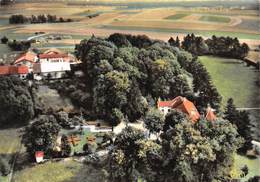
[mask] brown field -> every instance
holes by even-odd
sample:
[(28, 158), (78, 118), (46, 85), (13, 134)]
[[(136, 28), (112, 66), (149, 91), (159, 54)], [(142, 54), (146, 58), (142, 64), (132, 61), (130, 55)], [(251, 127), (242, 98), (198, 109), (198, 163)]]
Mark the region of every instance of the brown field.
[(247, 57), (247, 58), (251, 60), (260, 61), (260, 52), (256, 51), (250, 51)]

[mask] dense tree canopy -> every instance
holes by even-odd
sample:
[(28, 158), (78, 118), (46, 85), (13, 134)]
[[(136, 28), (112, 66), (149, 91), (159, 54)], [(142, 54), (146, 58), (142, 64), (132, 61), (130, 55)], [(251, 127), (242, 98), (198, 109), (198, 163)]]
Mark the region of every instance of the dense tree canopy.
[[(242, 59), (246, 57), (249, 51), (249, 46), (245, 43), (240, 43), (238, 39), (237, 38), (225, 37), (216, 37), (214, 34), (212, 37), (205, 40), (200, 36), (196, 36), (193, 34), (188, 34), (188, 35), (184, 37), (182, 44), (182, 48), (187, 51), (195, 55), (204, 55), (209, 54), (218, 56)], [(176, 42), (172, 38), (168, 41), (171, 45), (176, 46)]]
[(244, 138), (245, 142), (243, 146), (239, 149), (240, 152), (245, 153), (249, 150), (252, 149), (252, 145), (251, 140), (252, 142), (251, 124), (249, 116), (249, 113), (246, 111), (239, 111), (237, 110), (235, 104), (234, 106), (233, 100), (231, 97), (227, 102), (227, 106), (226, 106), (224, 114), (224, 118), (230, 121), (231, 123), (236, 125), (237, 127), (238, 133)]
[[(113, 34), (107, 39), (96, 38), (95, 36), (88, 40), (83, 40), (80, 44), (76, 46), (76, 50), (77, 56), (83, 61), (82, 69), (85, 74), (85, 82), (90, 98), (92, 98), (92, 110), (94, 115), (103, 118), (120, 118), (114, 116), (114, 113), (120, 114), (114, 111), (120, 111), (124, 118), (134, 121), (145, 115), (149, 102), (154, 103), (159, 97), (163, 99), (172, 99), (179, 95), (187, 97), (194, 101), (199, 100), (202, 108), (206, 107), (210, 103), (214, 107), (218, 107), (220, 100), (218, 99), (219, 95), (209, 79), (203, 86), (206, 91), (202, 90), (200, 96), (195, 100), (194, 90), (198, 85), (195, 78), (200, 70), (197, 67), (197, 72), (193, 71), (190, 66), (196, 67), (197, 62), (192, 62), (193, 59), (191, 55), (184, 51), (180, 51), (179, 48), (170, 46), (169, 44), (162, 41), (152, 40), (145, 36), (135, 36), (120, 34)], [(217, 93), (217, 99), (212, 97), (213, 93)], [(205, 101), (200, 101), (201, 99), (205, 99)], [(119, 121), (112, 123), (117, 124)], [(206, 70), (202, 70), (207, 74)], [(206, 83), (210, 83), (209, 87)]]
[[(174, 180), (181, 182), (195, 182), (199, 181), (203, 182), (224, 181), (230, 180), (230, 173), (233, 160), (232, 155), (240, 145), (242, 141), (237, 132), (235, 127), (229, 122), (220, 118), (213, 123), (202, 119), (194, 125), (186, 116), (174, 117), (176, 113), (171, 113), (164, 118), (168, 127), (163, 127), (162, 133), (159, 140), (155, 141), (145, 138), (140, 131), (129, 127), (116, 137), (113, 149), (109, 157), (110, 159), (109, 173), (112, 181), (132, 181), (138, 178), (142, 178), (149, 182), (166, 182)], [(152, 117), (153, 121), (156, 118), (161, 121), (161, 117)], [(147, 127), (154, 132), (154, 128)], [(170, 128), (168, 123), (171, 123)]]
[(0, 82), (0, 113), (1, 111), (0, 118), (0, 125), (20, 125), (29, 122), (29, 120), (33, 118), (35, 112), (35, 108), (34, 99), (31, 88), (29, 87), (27, 83), (18, 78), (14, 77), (1, 77)]
[(44, 151), (46, 155), (50, 155), (52, 151), (58, 135), (58, 133), (61, 128), (57, 121), (53, 115), (40, 115), (39, 117), (35, 118), (35, 119), (32, 124), (27, 127), (25, 131), (25, 133), (23, 137), (23, 142), (28, 152), (33, 156), (36, 151)]

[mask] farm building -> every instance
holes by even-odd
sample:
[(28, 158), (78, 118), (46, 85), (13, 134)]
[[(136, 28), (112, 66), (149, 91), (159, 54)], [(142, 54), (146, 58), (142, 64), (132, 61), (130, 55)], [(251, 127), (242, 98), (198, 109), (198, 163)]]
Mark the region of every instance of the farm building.
[(196, 122), (200, 117), (200, 115), (193, 103), (184, 97), (179, 96), (169, 101), (162, 101), (158, 100), (157, 105), (158, 109), (165, 115), (173, 109), (175, 109), (187, 114), (193, 122)]
[(30, 70), (32, 69), (33, 65), (33, 64), (37, 62), (37, 57), (36, 53), (32, 52), (33, 51), (29, 51), (25, 53), (20, 55), (21, 56), (17, 57), (14, 63), (14, 65), (26, 65), (29, 69)]
[(37, 54), (31, 51), (25, 52), (27, 53), (22, 54), (15, 60), (14, 65), (21, 66), (21, 65), (26, 66), (29, 68), (29, 72), (33, 72), (35, 76), (35, 78), (40, 79), (38, 80), (42, 79), (42, 76), (46, 77), (55, 78), (62, 78), (66, 71), (71, 71), (71, 65), (75, 65), (79, 63), (73, 54), (66, 53), (60, 50), (53, 48), (39, 54)]
[(11, 65), (8, 65), (4, 66), (0, 66), (0, 76), (11, 76), (9, 75), (17, 76), (23, 79), (25, 79), (27, 75), (29, 72), (29, 70), (27, 66), (22, 66), (24, 65), (18, 66)]
[(68, 62), (72, 64), (75, 64), (76, 62), (76, 58), (72, 54), (66, 53), (60, 50), (56, 49), (50, 49), (48, 50), (43, 53), (38, 55), (38, 59), (40, 59), (37, 61), (41, 63), (46, 62), (51, 62), (49, 63), (58, 62)]
[[(173, 109), (175, 109), (182, 112), (187, 114), (192, 121), (195, 122), (200, 118), (200, 115), (197, 109), (193, 103), (184, 97), (179, 96), (169, 101), (162, 101), (158, 100), (157, 105), (158, 109), (165, 115)], [(217, 118), (215, 114), (214, 113), (214, 109), (212, 109), (209, 105), (206, 112), (206, 114), (205, 119), (209, 121), (215, 121)]]
[(67, 71), (71, 71), (70, 63), (66, 62), (45, 62), (41, 63), (35, 63), (33, 66), (33, 72), (35, 76), (39, 76), (40, 75), (45, 77), (54, 78), (62, 78)]

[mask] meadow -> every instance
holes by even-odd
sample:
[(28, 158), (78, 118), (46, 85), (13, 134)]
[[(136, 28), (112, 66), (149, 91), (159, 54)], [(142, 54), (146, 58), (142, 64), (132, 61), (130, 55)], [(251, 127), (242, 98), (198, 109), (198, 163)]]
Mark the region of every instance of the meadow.
[[(8, 128), (6, 129), (0, 129), (0, 155), (5, 156), (5, 157), (9, 163), (12, 163), (14, 158), (14, 155), (18, 152), (19, 152), (21, 145), (21, 138), (20, 140), (18, 129)], [(8, 182), (8, 180), (9, 176), (4, 177), (0, 176), (0, 181), (3, 182)]]
[(58, 162), (48, 162), (31, 167), (26, 168), (20, 171), (17, 171), (14, 176), (13, 179), (14, 182), (42, 182), (47, 180), (51, 182), (63, 182), (75, 176), (82, 166), (83, 165), (79, 163), (74, 161), (62, 161)]
[(219, 91), (223, 98), (222, 105), (224, 107), (228, 99), (228, 98), (232, 97), (237, 107), (258, 107), (260, 101), (260, 97), (258, 92), (258, 88), (255, 83), (258, 78), (259, 74), (254, 68), (248, 67), (243, 64), (240, 60), (220, 58), (211, 56), (201, 56), (199, 59), (207, 69), (212, 77), (212, 81)]
[(260, 160), (259, 158), (257, 159), (250, 159), (244, 156), (242, 156), (237, 154), (235, 155), (234, 156), (234, 165), (235, 169), (239, 170), (240, 169), (244, 167), (246, 163), (247, 167), (248, 165), (249, 171), (248, 175), (244, 178), (241, 179), (241, 182), (245, 182), (246, 181), (250, 178), (260, 174), (260, 170), (259, 165)]

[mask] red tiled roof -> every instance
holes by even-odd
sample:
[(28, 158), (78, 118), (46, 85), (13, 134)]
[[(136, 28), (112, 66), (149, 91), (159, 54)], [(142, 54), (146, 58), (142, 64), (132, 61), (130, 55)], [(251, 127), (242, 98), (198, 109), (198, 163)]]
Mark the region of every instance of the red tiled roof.
[(177, 109), (189, 115), (193, 122), (196, 122), (200, 117), (200, 115), (195, 106), (192, 102), (185, 98), (180, 96), (179, 96), (174, 99), (170, 101), (158, 101), (158, 107), (169, 107), (173, 109)]
[(18, 64), (23, 61), (25, 60), (26, 61), (30, 61), (28, 62), (34, 63), (35, 59), (36, 54), (35, 56), (35, 54), (31, 52), (26, 52), (28, 53), (25, 53), (21, 55), (15, 60), (14, 64)]
[(214, 113), (213, 109), (210, 107), (207, 108), (206, 120), (211, 121), (215, 121), (216, 119), (216, 115)]
[(27, 66), (13, 66), (10, 65), (6, 66), (0, 66), (0, 75), (9, 75), (24, 74), (28, 74), (29, 72), (29, 70)]
[(40, 59), (44, 59), (57, 58), (67, 58), (68, 56), (68, 54), (40, 54), (39, 57)]

